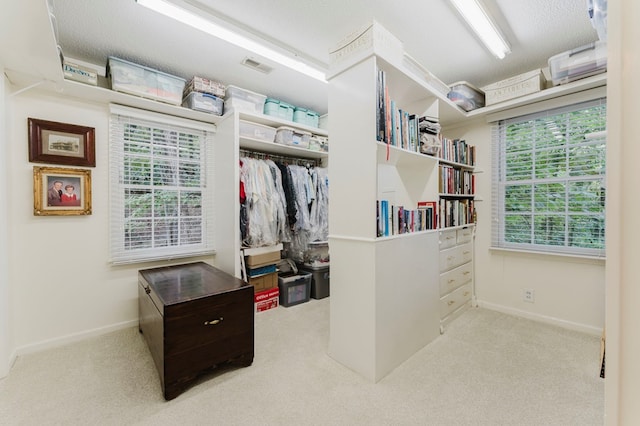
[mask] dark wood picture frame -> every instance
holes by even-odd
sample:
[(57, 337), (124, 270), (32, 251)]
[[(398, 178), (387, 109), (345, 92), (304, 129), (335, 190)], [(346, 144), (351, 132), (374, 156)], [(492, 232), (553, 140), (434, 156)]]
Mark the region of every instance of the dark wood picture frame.
[(29, 162), (95, 167), (95, 129), (91, 127), (37, 119), (28, 117), (29, 147)]
[(91, 215), (92, 211), (91, 190), (91, 170), (85, 169), (62, 168), (54, 167), (42, 167), (34, 166), (33, 170), (34, 184), (34, 208), (33, 212), (35, 216), (56, 215)]

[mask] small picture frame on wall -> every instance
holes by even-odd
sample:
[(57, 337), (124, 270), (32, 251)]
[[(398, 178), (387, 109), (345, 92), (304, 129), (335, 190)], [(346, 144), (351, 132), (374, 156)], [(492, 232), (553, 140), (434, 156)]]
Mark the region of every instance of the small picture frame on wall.
[(95, 129), (91, 127), (43, 120), (28, 117), (29, 145), (29, 162), (46, 163), (65, 165), (95, 167)]
[(37, 167), (33, 168), (34, 184), (34, 216), (59, 215), (91, 215), (91, 170), (80, 169), (49, 167)]

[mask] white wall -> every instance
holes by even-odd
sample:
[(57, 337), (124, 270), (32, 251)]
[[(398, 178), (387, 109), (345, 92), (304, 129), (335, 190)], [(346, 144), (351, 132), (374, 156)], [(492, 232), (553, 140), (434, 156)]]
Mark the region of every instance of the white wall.
[(609, 2), (608, 11), (608, 129), (607, 166), (609, 171), (607, 201), (608, 226), (607, 231), (607, 288), (605, 409), (607, 425), (638, 425), (640, 420), (640, 405), (637, 400), (640, 390), (640, 336), (638, 332), (640, 291), (637, 268), (640, 245), (640, 229), (637, 225), (638, 212), (640, 208), (640, 193), (638, 189), (638, 160), (640, 156), (640, 145), (638, 141), (638, 127), (640, 88), (640, 53), (637, 46), (640, 35), (640, 4), (635, 0), (622, 0), (618, 2)]
[[(10, 367), (12, 356), (12, 345), (9, 330), (9, 319), (10, 315), (9, 292), (8, 253), (8, 207), (10, 203), (0, 203), (0, 378), (7, 375)], [(7, 182), (8, 170), (8, 146), (7, 116), (6, 105), (8, 101), (5, 87), (7, 83), (3, 72), (0, 78), (0, 182)], [(4, 71), (4, 67), (0, 64), (0, 71)]]
[[(486, 308), (550, 323), (577, 330), (599, 335), (604, 327), (605, 305), (605, 263), (601, 261), (567, 257), (490, 250), (492, 217), (491, 209), (491, 126), (483, 121), (477, 120), (464, 126), (444, 130), (444, 136), (451, 138), (462, 138), (477, 146), (477, 170), (483, 171), (476, 176), (477, 196), (483, 200), (476, 203), (478, 221), (475, 250), (475, 288), (478, 304)], [(523, 292), (525, 288), (535, 290), (535, 303), (523, 302)]]
[[(8, 123), (10, 137), (7, 152), (9, 178), (5, 183), (5, 200), (9, 206), (8, 254), (11, 312), (9, 323), (18, 355), (27, 352), (119, 328), (138, 325), (137, 294), (137, 269), (170, 264), (163, 262), (114, 267), (107, 264), (109, 247), (108, 232), (108, 106), (103, 104), (89, 104), (31, 90), (11, 97), (12, 120)], [(33, 216), (33, 167), (41, 164), (29, 163), (27, 147), (27, 117), (94, 127), (96, 140), (96, 167), (92, 169), (92, 216)], [(188, 260), (212, 260), (200, 258)]]

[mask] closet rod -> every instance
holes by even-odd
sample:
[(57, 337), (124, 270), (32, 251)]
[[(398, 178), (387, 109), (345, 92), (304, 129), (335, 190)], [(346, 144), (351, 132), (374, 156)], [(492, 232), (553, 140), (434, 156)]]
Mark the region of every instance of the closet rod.
[(241, 148), (239, 151), (241, 157), (245, 157), (261, 159), (269, 159), (278, 162), (291, 164), (304, 166), (308, 165), (312, 165), (319, 168), (320, 164), (318, 159), (302, 158), (284, 155), (263, 152), (245, 149)]

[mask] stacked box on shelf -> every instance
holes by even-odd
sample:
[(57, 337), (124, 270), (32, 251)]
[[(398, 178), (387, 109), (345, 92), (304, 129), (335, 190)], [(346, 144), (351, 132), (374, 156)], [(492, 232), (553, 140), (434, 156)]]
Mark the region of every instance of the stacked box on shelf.
[(297, 123), (303, 124), (310, 127), (319, 127), (319, 119), (320, 117), (318, 113), (309, 109), (304, 108), (300, 107), (296, 107), (293, 116), (293, 121)]
[(485, 106), (485, 96), (484, 92), (469, 83), (464, 81), (460, 81), (452, 84), (449, 92), (447, 96), (454, 103), (467, 112)]
[(265, 102), (267, 97), (264, 95), (235, 86), (229, 85), (226, 90), (225, 105), (225, 110), (237, 110), (257, 114), (263, 114)]
[(280, 100), (272, 98), (266, 98), (263, 111), (265, 115), (274, 116), (285, 120), (292, 121), (294, 120), (294, 112), (296, 108), (292, 105)]
[(221, 83), (201, 77), (194, 76), (185, 87), (184, 91), (183, 106), (192, 109), (217, 115), (223, 115), (224, 109), (224, 103), (223, 98), (225, 94), (225, 87)]
[(280, 126), (277, 130), (275, 137), (275, 142), (280, 144), (299, 147), (304, 148), (309, 148), (309, 144), (311, 137), (311, 133), (301, 130), (285, 126)]
[(110, 77), (112, 90), (126, 93), (167, 103), (176, 105), (180, 105), (182, 101), (182, 96), (186, 80), (182, 78), (158, 71), (154, 69), (114, 57), (109, 57), (108, 64), (108, 72)]

